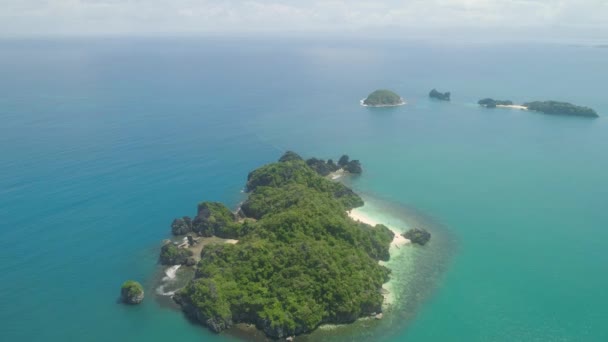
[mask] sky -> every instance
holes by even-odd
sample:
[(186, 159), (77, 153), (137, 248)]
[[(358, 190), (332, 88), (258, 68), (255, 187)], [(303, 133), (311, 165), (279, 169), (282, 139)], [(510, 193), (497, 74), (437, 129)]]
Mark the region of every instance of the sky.
[(555, 39), (608, 39), (608, 0), (378, 0), (374, 1), (364, 0), (336, 1), (300, 0), (277, 1), (272, 0), (25, 0), (0, 0), (0, 36), (55, 35), (125, 35), (188, 34), (317, 34), (322, 33), (343, 34), (398, 35), (426, 36), (467, 35), (485, 37), (513, 37), (534, 36)]

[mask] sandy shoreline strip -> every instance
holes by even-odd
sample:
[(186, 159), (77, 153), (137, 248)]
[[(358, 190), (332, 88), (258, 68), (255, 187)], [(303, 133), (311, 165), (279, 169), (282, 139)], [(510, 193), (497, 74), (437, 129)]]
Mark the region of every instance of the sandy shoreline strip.
[[(356, 209), (353, 209), (347, 213), (353, 220), (368, 224), (372, 226), (379, 224), (383, 224), (383, 223), (375, 221), (375, 219)], [(411, 243), (411, 241), (402, 236), (402, 232), (388, 225), (384, 224), (384, 225), (388, 227), (395, 235), (395, 236), (391, 244), (391, 246), (399, 247), (400, 246)]]
[(344, 169), (340, 168), (340, 169), (334, 172), (332, 172), (326, 177), (328, 177), (333, 180), (335, 180), (342, 177), (345, 173)]
[(503, 108), (514, 109), (523, 110), (527, 110), (529, 109), (525, 106), (521, 105), (496, 105), (497, 108)]
[[(392, 259), (396, 254), (402, 245), (411, 244), (411, 241), (402, 236), (402, 232), (394, 227), (384, 224), (387, 227), (395, 234), (389, 250)], [(381, 222), (367, 214), (357, 209), (353, 209), (347, 212), (348, 216), (354, 220), (374, 226), (378, 224), (382, 224)], [(393, 293), (393, 286), (390, 280), (382, 286), (384, 299), (384, 305), (390, 307), (395, 302), (395, 296)], [(386, 265), (386, 262), (379, 261), (379, 264)]]
[(389, 105), (368, 105), (364, 104), (365, 99), (360, 100), (360, 105), (364, 107), (377, 108), (390, 107), (394, 107), (406, 105), (408, 103), (402, 98), (401, 97), (401, 102), (397, 104)]

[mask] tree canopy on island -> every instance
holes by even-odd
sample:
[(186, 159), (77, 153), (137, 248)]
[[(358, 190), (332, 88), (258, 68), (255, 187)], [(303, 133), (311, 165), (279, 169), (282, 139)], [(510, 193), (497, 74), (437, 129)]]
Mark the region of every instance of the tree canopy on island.
[(563, 115), (579, 116), (588, 117), (599, 117), (599, 115), (592, 109), (588, 107), (578, 106), (566, 102), (550, 101), (533, 101), (535, 102), (524, 103), (524, 105), (530, 110), (541, 112), (546, 114)]
[(363, 104), (369, 106), (393, 106), (400, 105), (404, 103), (403, 98), (394, 92), (390, 90), (385, 89), (381, 89), (373, 92), (363, 101)]
[(322, 323), (350, 323), (361, 317), (382, 310), (381, 286), (389, 278), (389, 270), (378, 264), (378, 260), (388, 260), (390, 243), (395, 235), (386, 227), (379, 224), (374, 227), (354, 221), (348, 217), (346, 211), (363, 204), (361, 198), (343, 184), (331, 181), (318, 174), (301, 159), (283, 156), (280, 162), (266, 165), (250, 173), (247, 182), (249, 197), (242, 205), (241, 215), (245, 220), (224, 215), (223, 209), (212, 205), (200, 206), (208, 209), (211, 213), (202, 215), (209, 220), (209, 231), (224, 231), (223, 225), (228, 227), (241, 226), (227, 229), (238, 235), (239, 243), (210, 245), (203, 249), (194, 280), (176, 294), (175, 299), (190, 317), (218, 332), (231, 327), (235, 322), (253, 323), (270, 337), (281, 338), (312, 331)]

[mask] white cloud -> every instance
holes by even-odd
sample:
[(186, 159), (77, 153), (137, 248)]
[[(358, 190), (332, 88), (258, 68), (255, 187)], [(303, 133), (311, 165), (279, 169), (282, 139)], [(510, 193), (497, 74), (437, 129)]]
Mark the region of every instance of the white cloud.
[(596, 35), (608, 36), (608, 0), (446, 0), (372, 1), (364, 0), (342, 1), (329, 0), (325, 1), (221, 0), (211, 1), (207, 0), (0, 0), (0, 34), (9, 35), (32, 34), (109, 34), (242, 32), (355, 32), (367, 30), (415, 31), (458, 30), (550, 30), (562, 32), (592, 32)]

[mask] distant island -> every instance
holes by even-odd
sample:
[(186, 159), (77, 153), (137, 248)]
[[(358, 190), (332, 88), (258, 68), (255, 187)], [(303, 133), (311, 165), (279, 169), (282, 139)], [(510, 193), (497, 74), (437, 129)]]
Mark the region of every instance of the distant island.
[(536, 101), (526, 103), (522, 104), (530, 110), (541, 112), (546, 114), (575, 116), (588, 117), (596, 118), (600, 116), (592, 109), (588, 107), (581, 106), (577, 106), (566, 102), (550, 101)]
[(449, 92), (442, 93), (436, 90), (437, 89), (432, 89), (429, 94), (429, 97), (443, 101), (450, 101), (450, 99), (451, 93)]
[(574, 105), (566, 102), (552, 101), (537, 101), (525, 103), (521, 105), (515, 105), (511, 100), (495, 100), (490, 98), (486, 98), (478, 101), (478, 105), (488, 108), (504, 107), (505, 108), (517, 109), (534, 111), (552, 115), (560, 115), (575, 116), (596, 118), (600, 116), (592, 109), (588, 107)]
[(393, 91), (384, 89), (380, 89), (373, 92), (369, 94), (367, 98), (361, 101), (362, 106), (377, 107), (385, 107), (405, 105), (404, 99)]
[[(186, 217), (175, 219), (172, 225), (172, 234), (185, 238), (182, 243), (169, 242), (162, 247), (161, 260), (164, 264), (191, 265), (192, 246), (199, 246), (194, 278), (172, 297), (189, 317), (216, 332), (220, 332), (238, 323), (252, 324), (273, 339), (288, 338), (315, 330), (322, 323), (340, 324), (351, 323), (362, 317), (382, 318), (383, 284), (389, 280), (390, 270), (378, 263), (390, 259), (389, 248), (395, 239), (407, 240), (380, 223), (374, 226), (353, 219), (347, 213), (354, 208), (363, 206), (363, 199), (343, 184), (329, 179), (331, 173), (339, 172), (362, 173), (360, 162), (343, 155), (337, 163), (314, 158), (305, 160), (293, 152), (287, 152), (276, 162), (261, 167), (249, 173), (246, 185), (248, 197), (237, 212), (232, 212), (223, 204), (215, 202), (204, 202), (198, 205), (198, 215), (193, 218)], [(198, 240), (208, 236), (223, 238), (229, 243), (210, 243), (201, 248)]]

